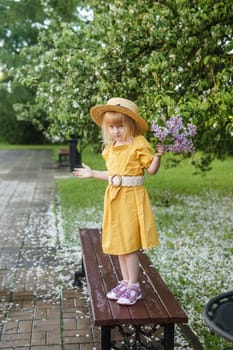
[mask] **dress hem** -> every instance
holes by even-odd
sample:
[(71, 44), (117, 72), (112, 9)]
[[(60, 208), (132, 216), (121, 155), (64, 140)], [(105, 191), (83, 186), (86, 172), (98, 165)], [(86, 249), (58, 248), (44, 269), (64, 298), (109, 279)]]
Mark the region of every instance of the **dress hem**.
[(121, 255), (125, 255), (130, 254), (136, 252), (140, 250), (147, 250), (153, 248), (155, 248), (159, 246), (159, 242), (158, 244), (149, 246), (147, 247), (141, 247), (125, 252), (110, 252), (103, 249), (103, 253), (110, 255), (117, 255), (117, 256)]

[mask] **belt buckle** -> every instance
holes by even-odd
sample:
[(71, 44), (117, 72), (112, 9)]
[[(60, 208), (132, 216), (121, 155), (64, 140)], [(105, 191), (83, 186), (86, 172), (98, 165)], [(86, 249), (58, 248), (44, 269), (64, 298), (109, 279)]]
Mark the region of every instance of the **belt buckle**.
[(122, 183), (122, 179), (121, 175), (117, 174), (113, 174), (115, 175), (111, 176), (111, 180), (110, 181), (112, 186), (115, 187), (120, 187)]

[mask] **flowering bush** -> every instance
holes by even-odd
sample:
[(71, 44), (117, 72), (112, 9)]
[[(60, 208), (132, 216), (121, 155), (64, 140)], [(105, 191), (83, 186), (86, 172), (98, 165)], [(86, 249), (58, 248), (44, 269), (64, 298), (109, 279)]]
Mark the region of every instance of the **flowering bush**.
[(168, 121), (163, 118), (155, 118), (152, 123), (151, 129), (153, 134), (155, 138), (157, 138), (159, 142), (165, 144), (165, 150), (177, 153), (191, 152), (192, 153), (195, 151), (192, 139), (196, 134), (196, 126), (190, 123), (185, 126), (181, 116), (172, 116)]

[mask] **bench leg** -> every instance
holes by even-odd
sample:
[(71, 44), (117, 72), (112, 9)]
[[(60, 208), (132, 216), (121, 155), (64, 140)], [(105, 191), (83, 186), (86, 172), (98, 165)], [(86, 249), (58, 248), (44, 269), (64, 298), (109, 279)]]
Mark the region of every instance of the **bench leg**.
[(174, 350), (174, 324), (169, 324), (164, 326), (164, 349), (167, 350)]
[(101, 350), (110, 350), (111, 348), (111, 326), (101, 326)]
[(77, 271), (74, 273), (74, 277), (73, 286), (76, 287), (82, 287), (82, 283), (80, 279), (80, 278), (85, 277), (85, 271), (83, 262), (83, 258), (81, 263), (82, 263), (81, 271)]

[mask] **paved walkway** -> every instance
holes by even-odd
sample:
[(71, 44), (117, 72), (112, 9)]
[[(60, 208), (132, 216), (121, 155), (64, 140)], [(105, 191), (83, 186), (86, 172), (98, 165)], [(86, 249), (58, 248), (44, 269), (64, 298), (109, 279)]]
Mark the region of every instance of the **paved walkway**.
[[(0, 151), (0, 280), (1, 284), (0, 291), (0, 349), (31, 350), (81, 350), (98, 349), (98, 330), (91, 328), (87, 299), (82, 292), (71, 288), (61, 288), (59, 281), (59, 273), (57, 253), (58, 248), (56, 243), (59, 235), (53, 211), (53, 205), (55, 190), (55, 183), (54, 179), (56, 172), (51, 151), (37, 151)], [(63, 275), (70, 275), (70, 270), (74, 268), (76, 262), (72, 265), (67, 265), (67, 271), (62, 271)]]

